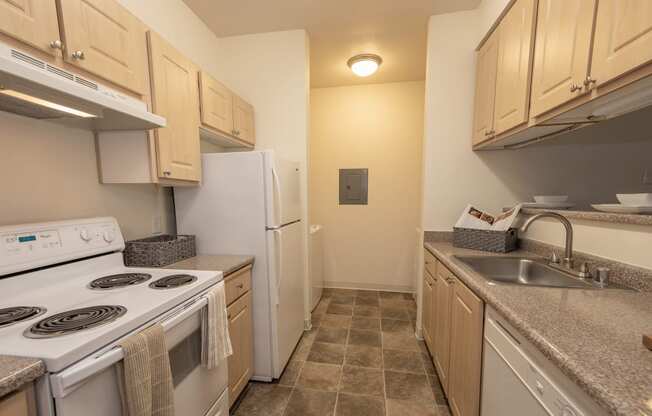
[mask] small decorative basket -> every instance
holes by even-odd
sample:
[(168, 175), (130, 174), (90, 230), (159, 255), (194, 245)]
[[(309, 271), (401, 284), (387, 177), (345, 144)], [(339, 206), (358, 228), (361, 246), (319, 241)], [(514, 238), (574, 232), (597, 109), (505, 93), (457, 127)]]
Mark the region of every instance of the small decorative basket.
[(196, 255), (195, 235), (160, 235), (137, 240), (127, 241), (124, 253), (125, 265), (133, 267), (160, 267), (169, 265)]
[(453, 246), (456, 247), (492, 252), (505, 253), (516, 250), (518, 243), (517, 229), (512, 228), (505, 232), (503, 231), (481, 230), (454, 227), (453, 238)]

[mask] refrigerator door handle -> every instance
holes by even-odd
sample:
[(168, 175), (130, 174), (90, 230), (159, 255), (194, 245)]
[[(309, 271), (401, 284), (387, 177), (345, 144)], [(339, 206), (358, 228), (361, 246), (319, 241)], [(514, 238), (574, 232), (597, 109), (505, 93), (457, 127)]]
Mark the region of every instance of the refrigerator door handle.
[(275, 211), (274, 213), (276, 225), (280, 225), (282, 212), (282, 201), (281, 188), (279, 176), (276, 168), (274, 166), (272, 169), (272, 175), (275, 189), (274, 193), (274, 197), (278, 203), (278, 211)]
[(276, 264), (277, 268), (276, 279), (276, 306), (280, 305), (280, 300), (281, 284), (283, 268), (282, 267), (282, 231), (279, 229), (275, 229), (271, 231), (274, 233), (275, 237), (278, 236), (278, 244), (275, 251), (276, 253)]

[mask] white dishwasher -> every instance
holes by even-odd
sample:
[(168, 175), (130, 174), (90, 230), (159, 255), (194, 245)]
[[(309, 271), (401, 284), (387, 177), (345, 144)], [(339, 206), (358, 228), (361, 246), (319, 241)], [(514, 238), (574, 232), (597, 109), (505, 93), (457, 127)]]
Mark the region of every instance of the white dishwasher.
[(481, 416), (598, 416), (607, 415), (606, 411), (601, 408), (583, 391), (550, 362), (530, 343), (526, 340), (493, 309), (489, 306), (486, 310), (484, 333), (484, 349)]

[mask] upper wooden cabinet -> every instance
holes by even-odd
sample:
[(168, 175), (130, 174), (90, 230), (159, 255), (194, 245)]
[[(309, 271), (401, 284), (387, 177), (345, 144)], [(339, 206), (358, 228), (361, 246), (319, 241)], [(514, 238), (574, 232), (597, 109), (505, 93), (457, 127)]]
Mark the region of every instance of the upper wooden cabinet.
[(532, 116), (538, 116), (575, 98), (586, 91), (583, 84), (588, 74), (590, 54), (590, 48), (595, 4), (595, 0), (539, 0), (538, 23), (536, 33), (536, 43), (532, 83), (531, 112)]
[(233, 117), (234, 95), (228, 88), (202, 71), (199, 75), (200, 77), (200, 90), (201, 120), (202, 124), (223, 133), (230, 135), (234, 133), (234, 121)]
[(451, 309), (450, 354), (450, 374), (448, 394), (451, 411), (454, 416), (479, 416), (483, 337), (484, 303), (476, 295), (457, 279), (455, 277)]
[(233, 111), (235, 136), (239, 139), (254, 146), (255, 143), (255, 134), (254, 111), (253, 106), (234, 94), (234, 102)]
[(483, 142), (491, 138), (495, 132), (493, 127), (494, 125), (494, 109), (496, 86), (496, 77), (498, 53), (498, 42), (497, 35), (495, 32), (484, 44), (478, 52), (477, 57), (475, 96), (474, 118), (473, 131), (473, 144), (475, 145)]
[(593, 51), (591, 77), (600, 85), (608, 82), (639, 67), (652, 61), (652, 2), (648, 0), (599, 0), (595, 28), (595, 35)]
[(494, 134), (498, 135), (515, 127), (527, 122), (529, 101), (530, 73), (533, 45), (534, 15), (534, 0), (518, 0), (504, 17), (497, 32), (498, 40), (498, 54), (495, 85), (495, 101), (493, 123)]
[(148, 35), (150, 58), (150, 66), (152, 89), (152, 103), (154, 112), (166, 118), (167, 124), (165, 128), (155, 129), (158, 174), (160, 178), (190, 181), (199, 181), (201, 177), (201, 165), (199, 128), (200, 124), (198, 90), (198, 71), (196, 66), (155, 33), (150, 31)]
[(61, 26), (65, 47), (65, 59), (72, 64), (141, 95), (145, 95), (148, 89), (146, 72), (147, 66), (146, 28), (139, 20), (114, 0), (59, 0)]
[(30, 45), (52, 55), (58, 54), (61, 47), (59, 45), (60, 39), (56, 5), (55, 0), (0, 0), (0, 31), (20, 41)]

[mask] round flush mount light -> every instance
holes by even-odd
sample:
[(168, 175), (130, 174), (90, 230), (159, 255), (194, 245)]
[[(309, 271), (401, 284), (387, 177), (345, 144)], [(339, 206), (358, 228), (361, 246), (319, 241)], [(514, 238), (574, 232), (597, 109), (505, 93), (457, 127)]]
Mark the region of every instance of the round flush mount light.
[(362, 54), (351, 57), (348, 61), (347, 64), (351, 69), (354, 74), (361, 77), (366, 77), (371, 75), (375, 73), (378, 69), (382, 62), (382, 58), (380, 56), (373, 54)]

